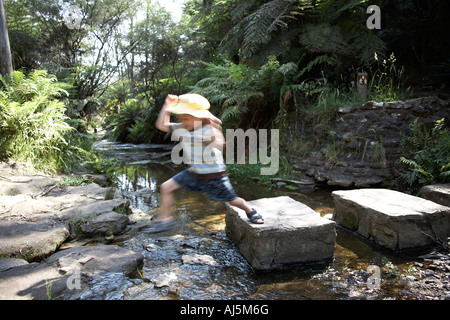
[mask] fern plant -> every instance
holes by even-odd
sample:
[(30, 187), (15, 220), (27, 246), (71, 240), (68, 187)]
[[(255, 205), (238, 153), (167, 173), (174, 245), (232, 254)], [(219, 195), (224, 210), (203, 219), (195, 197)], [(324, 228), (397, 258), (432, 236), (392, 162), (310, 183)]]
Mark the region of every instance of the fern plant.
[[(235, 24), (226, 34), (221, 43), (221, 50), (224, 52), (239, 52), (243, 58), (256, 58), (261, 51), (266, 51), (262, 56), (276, 55), (281, 53), (282, 48), (278, 45), (271, 46), (272, 41), (280, 45), (280, 38), (287, 42), (293, 41), (295, 37), (291, 33), (289, 37), (283, 37), (282, 33), (287, 31), (289, 22), (293, 20), (296, 13), (296, 6), (299, 2), (295, 0), (273, 0), (271, 1), (238, 1), (231, 13), (231, 21)], [(268, 52), (263, 49), (271, 47), (272, 51)]]
[(243, 64), (237, 64), (225, 59), (222, 64), (204, 63), (209, 76), (201, 80), (193, 87), (193, 91), (201, 94), (208, 98), (212, 104), (221, 108), (220, 115), (223, 122), (230, 126), (238, 126), (240, 122), (240, 118), (247, 113), (252, 103), (263, 95), (257, 86), (255, 81), (256, 75), (256, 71)]
[(402, 148), (406, 155), (400, 158), (401, 163), (405, 164), (409, 170), (402, 173), (402, 176), (411, 188), (416, 191), (423, 185), (441, 183), (446, 183), (450, 182), (450, 133), (445, 127), (445, 120), (443, 119), (436, 121), (434, 126), (430, 131), (419, 124), (417, 119), (410, 125), (412, 136), (402, 140)]
[(293, 63), (281, 65), (275, 57), (271, 56), (265, 64), (260, 68), (254, 68), (242, 63), (236, 64), (225, 58), (222, 63), (204, 63), (208, 76), (198, 82), (191, 88), (195, 92), (204, 95), (218, 110), (212, 110), (218, 113), (226, 127), (239, 127), (266, 128), (271, 125), (272, 119), (276, 117), (280, 110), (280, 100), (283, 104), (283, 98), (289, 89), (290, 80), (298, 67)]
[[(367, 18), (366, 9), (368, 1), (352, 0), (326, 0), (318, 1), (272, 0), (268, 1), (256, 0), (246, 1), (227, 2), (227, 6), (233, 3), (232, 9), (228, 9), (230, 19), (214, 19), (216, 27), (222, 25), (224, 30), (229, 30), (222, 39), (219, 49), (231, 56), (238, 54), (242, 60), (248, 59), (259, 64), (265, 63), (264, 58), (272, 54), (279, 57), (296, 52), (312, 54), (312, 61), (318, 55), (328, 55), (334, 57), (337, 66), (343, 65), (351, 60), (363, 65), (372, 62), (375, 51), (382, 55), (386, 48), (384, 42), (371, 30), (367, 28), (365, 22)], [(223, 1), (217, 1), (213, 6), (223, 6)], [(381, 0), (370, 3), (380, 5)], [(232, 28), (228, 27), (231, 19)], [(290, 57), (290, 61), (295, 60)]]
[(135, 99), (129, 99), (120, 105), (118, 113), (111, 116), (109, 120), (114, 126), (113, 135), (114, 140), (122, 142), (134, 142), (135, 138), (137, 138), (139, 134), (136, 125), (141, 117), (143, 112), (143, 107), (139, 100)]
[(0, 154), (3, 159), (11, 159), (16, 161), (28, 163), (37, 168), (47, 170), (55, 170), (61, 166), (65, 154), (71, 150), (65, 138), (73, 128), (65, 121), (69, 118), (65, 115), (65, 105), (57, 99), (68, 93), (56, 85), (56, 77), (48, 76), (46, 70), (38, 70), (26, 75), (20, 71), (15, 71), (11, 75), (0, 78), (3, 87), (0, 93)]

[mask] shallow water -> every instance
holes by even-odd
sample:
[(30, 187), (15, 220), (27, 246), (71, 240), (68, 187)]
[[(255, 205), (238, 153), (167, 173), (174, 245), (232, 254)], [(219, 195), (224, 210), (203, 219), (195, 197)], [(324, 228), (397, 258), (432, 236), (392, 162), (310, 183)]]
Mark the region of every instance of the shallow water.
[[(155, 235), (148, 235), (139, 232), (119, 244), (124, 247), (141, 252), (145, 258), (142, 279), (127, 279), (117, 274), (117, 284), (99, 298), (108, 299), (265, 299), (269, 300), (294, 299), (334, 300), (339, 299), (403, 299), (410, 297), (407, 293), (408, 283), (398, 275), (406, 274), (412, 263), (408, 256), (397, 256), (374, 246), (352, 233), (338, 227), (334, 261), (324, 266), (297, 266), (287, 271), (260, 272), (256, 274), (225, 235), (225, 207), (223, 203), (212, 201), (204, 194), (179, 190), (175, 194), (175, 215), (178, 225), (173, 231)], [(159, 205), (159, 185), (185, 168), (171, 164), (167, 145), (140, 145), (101, 143), (97, 146), (109, 156), (113, 156), (126, 162), (117, 172), (119, 187), (130, 200), (132, 208), (154, 215)], [(303, 189), (298, 191), (276, 190), (251, 182), (232, 182), (238, 195), (248, 200), (286, 195), (311, 207), (323, 216), (334, 212), (331, 190)], [(367, 270), (371, 265), (379, 267), (381, 284), (379, 289), (374, 288), (372, 273)], [(184, 263), (182, 259), (193, 255), (205, 255), (209, 257), (203, 264)]]

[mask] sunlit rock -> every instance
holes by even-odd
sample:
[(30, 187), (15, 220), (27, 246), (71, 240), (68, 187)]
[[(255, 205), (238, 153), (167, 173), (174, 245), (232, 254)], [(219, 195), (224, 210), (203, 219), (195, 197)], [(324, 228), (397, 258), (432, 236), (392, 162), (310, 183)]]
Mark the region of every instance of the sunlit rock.
[(396, 251), (434, 245), (446, 240), (450, 233), (450, 208), (425, 199), (413, 196), (396, 191), (384, 189), (357, 189), (359, 190), (337, 191), (332, 192), (335, 204), (334, 220), (344, 227), (357, 232), (364, 237), (383, 247)]
[(420, 196), (424, 198), (448, 207), (450, 206), (450, 184), (436, 184), (434, 185), (430, 185), (422, 187), (420, 191)]
[(290, 265), (297, 264), (324, 263), (333, 259), (336, 239), (335, 222), (321, 217), (318, 213), (307, 206), (286, 196), (281, 197), (269, 198), (247, 201), (249, 205), (263, 215), (265, 224), (251, 224), (244, 211), (227, 204), (226, 223), (226, 232), (228, 236), (236, 245), (241, 253), (254, 269), (266, 270), (283, 268)]

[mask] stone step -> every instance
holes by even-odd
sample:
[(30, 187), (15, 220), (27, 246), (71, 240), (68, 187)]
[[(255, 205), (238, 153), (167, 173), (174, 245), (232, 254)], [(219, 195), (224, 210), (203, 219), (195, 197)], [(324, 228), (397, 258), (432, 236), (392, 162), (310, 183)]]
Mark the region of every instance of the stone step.
[(321, 215), (302, 203), (285, 196), (273, 198), (265, 198), (252, 201), (248, 201), (249, 206), (256, 209), (265, 219), (265, 224), (254, 224), (249, 221), (244, 211), (227, 203), (226, 222), (226, 232), (228, 236), (235, 244), (241, 253), (255, 270), (261, 270), (282, 269), (294, 264), (305, 264), (324, 263), (333, 261), (336, 237), (335, 222), (321, 217)]
[(335, 205), (333, 219), (342, 226), (353, 231), (381, 246), (396, 252), (404, 250), (436, 245), (440, 241), (445, 242), (450, 234), (450, 208), (422, 198), (387, 189), (355, 189), (357, 190), (336, 191), (332, 193)]
[(450, 207), (450, 183), (446, 184), (438, 184), (425, 186), (420, 189), (420, 197), (424, 198), (428, 200), (432, 201), (445, 206)]

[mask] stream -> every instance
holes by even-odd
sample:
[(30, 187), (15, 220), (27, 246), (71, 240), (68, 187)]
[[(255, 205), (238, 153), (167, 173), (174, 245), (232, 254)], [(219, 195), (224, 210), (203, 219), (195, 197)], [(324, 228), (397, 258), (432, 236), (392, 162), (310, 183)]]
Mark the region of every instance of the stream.
[[(101, 299), (123, 299), (127, 300), (146, 299), (156, 300), (161, 299), (221, 299), (309, 300), (370, 299), (409, 299), (408, 284), (400, 274), (407, 274), (417, 255), (396, 255), (368, 243), (356, 235), (337, 226), (337, 235), (334, 262), (320, 266), (296, 266), (286, 271), (254, 272), (225, 234), (225, 207), (223, 203), (212, 201), (203, 193), (178, 190), (175, 194), (175, 214), (177, 225), (173, 231), (152, 235), (138, 232), (117, 244), (144, 254), (143, 279), (129, 279), (117, 274), (111, 286), (111, 279), (100, 280), (97, 286), (110, 286), (103, 289)], [(170, 145), (143, 145), (121, 144), (102, 141), (95, 146), (109, 157), (114, 157), (123, 163), (115, 173), (118, 179), (118, 186), (130, 202), (132, 208), (148, 214), (155, 214), (159, 204), (159, 185), (184, 168), (173, 164), (170, 160)], [(309, 206), (323, 216), (333, 214), (333, 203), (330, 189), (277, 190), (254, 182), (232, 181), (237, 194), (247, 200), (267, 197), (288, 196)], [(373, 266), (380, 268), (380, 285), (379, 290), (371, 284)], [(184, 262), (185, 256), (200, 255), (208, 258), (196, 263)]]

